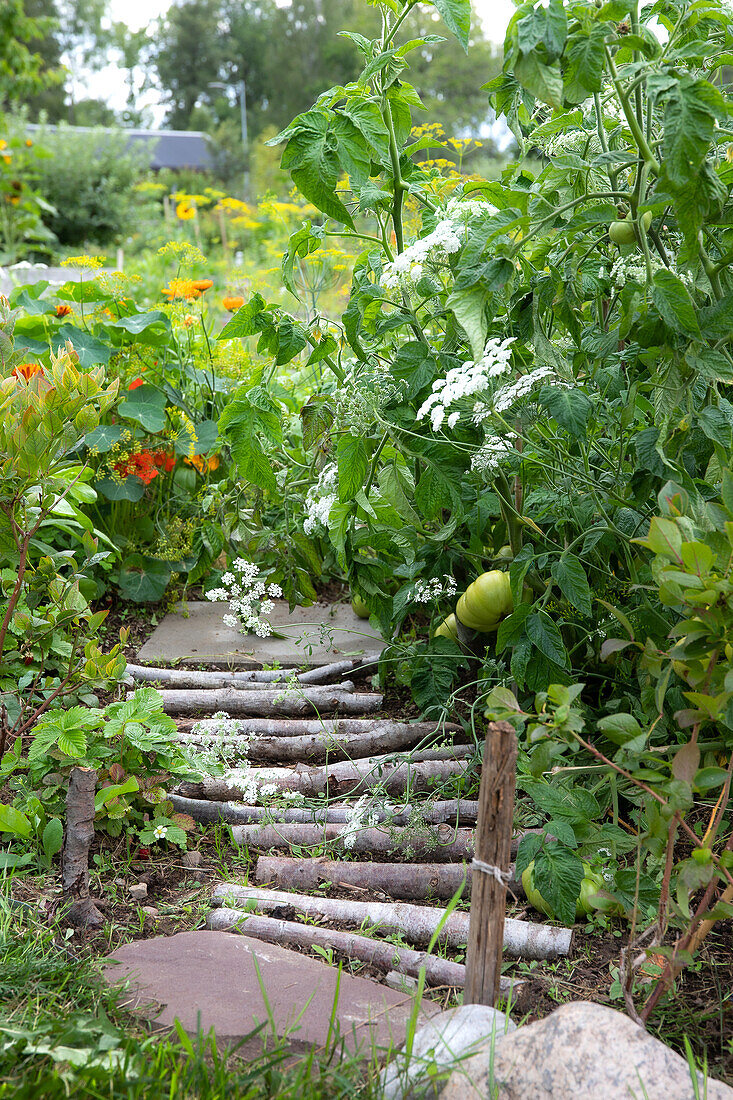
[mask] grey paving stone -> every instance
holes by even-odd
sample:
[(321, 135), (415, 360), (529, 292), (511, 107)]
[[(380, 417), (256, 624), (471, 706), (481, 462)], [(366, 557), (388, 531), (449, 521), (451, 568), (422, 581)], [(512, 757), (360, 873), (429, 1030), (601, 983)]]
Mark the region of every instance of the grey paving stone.
[(274, 635), (264, 638), (241, 634), (223, 624), (222, 616), (227, 610), (226, 603), (189, 602), (185, 608), (177, 608), (166, 616), (137, 654), (140, 663), (172, 662), (217, 664), (226, 667), (260, 668), (277, 662), (282, 667), (314, 667), (328, 664), (342, 657), (382, 651), (386, 644), (366, 620), (358, 619), (349, 604), (318, 604), (290, 612), (286, 601), (276, 601), (270, 620)]
[[(176, 1018), (190, 1035), (200, 1026), (205, 1034), (213, 1027), (219, 1044), (230, 1045), (241, 1040), (261, 1024), (267, 1025), (240, 1050), (251, 1057), (261, 1052), (263, 1036), (272, 1035), (262, 991), (264, 987), (279, 1037), (286, 1037), (290, 1048), (297, 1053), (326, 1044), (338, 976), (337, 968), (293, 951), (242, 936), (222, 932), (196, 931), (132, 942), (119, 947), (109, 956), (103, 975), (109, 984), (130, 980), (122, 1002), (141, 1014), (156, 1028), (170, 1028)], [(412, 1007), (412, 997), (371, 981), (341, 973), (337, 1017), (339, 1032), (349, 1050), (370, 1058), (375, 1044), (380, 1049), (403, 1044)], [(440, 1010), (436, 1004), (425, 1000), (418, 1021), (424, 1023)], [(254, 960), (256, 956), (262, 985)]]

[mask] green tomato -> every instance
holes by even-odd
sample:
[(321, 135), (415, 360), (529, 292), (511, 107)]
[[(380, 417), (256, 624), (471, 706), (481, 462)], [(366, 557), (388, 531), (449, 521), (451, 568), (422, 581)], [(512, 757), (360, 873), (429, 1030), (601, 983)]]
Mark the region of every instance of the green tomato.
[[(637, 243), (637, 236), (633, 220), (629, 217), (612, 222), (609, 228), (609, 236), (612, 241), (618, 245), (627, 245)], [(651, 226), (652, 219), (652, 215), (651, 211), (646, 211), (639, 220), (640, 229), (646, 234)]]
[(459, 599), (456, 609), (456, 616), (464, 626), (477, 631), (486, 632), (495, 630), (502, 619), (513, 610), (513, 603), (509, 574), (501, 570), (492, 570), (482, 574), (470, 585)]
[[(576, 903), (576, 917), (580, 917), (590, 914), (595, 910), (604, 908), (605, 902), (598, 904), (596, 903), (603, 900), (596, 893), (604, 888), (604, 882), (602, 876), (592, 870), (589, 864), (584, 861), (583, 865), (584, 877), (581, 883), (580, 893)], [(551, 907), (534, 885), (534, 861), (532, 861), (523, 872), (521, 879), (528, 901), (536, 909), (555, 920), (555, 915)]]
[(370, 615), (370, 611), (368, 606), (364, 599), (356, 593), (352, 593), (351, 598), (351, 606), (358, 618), (363, 619), (368, 619)]
[(451, 614), (440, 624), (434, 632), (433, 637), (443, 636), (458, 641), (457, 623), (455, 614)]

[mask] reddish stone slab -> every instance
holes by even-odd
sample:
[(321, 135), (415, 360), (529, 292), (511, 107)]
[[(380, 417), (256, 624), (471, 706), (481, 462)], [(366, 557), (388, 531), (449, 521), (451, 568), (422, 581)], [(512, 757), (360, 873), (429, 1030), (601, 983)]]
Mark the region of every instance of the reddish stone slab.
[[(199, 1025), (205, 1034), (213, 1027), (219, 1043), (230, 1045), (241, 1040), (263, 1022), (266, 1027), (243, 1047), (244, 1054), (256, 1055), (262, 1048), (262, 1036), (272, 1035), (262, 989), (266, 992), (278, 1035), (298, 1052), (326, 1044), (338, 977), (337, 968), (284, 948), (225, 932), (195, 931), (137, 941), (120, 946), (109, 957), (103, 974), (108, 984), (130, 981), (123, 1003), (141, 1013), (154, 1027), (169, 1028), (177, 1018), (188, 1033), (196, 1034)], [(370, 1058), (375, 1045), (382, 1050), (403, 1044), (412, 1008), (412, 996), (342, 972), (336, 1018), (340, 1034), (348, 1048)], [(437, 1005), (425, 1000), (419, 1016), (420, 1024), (439, 1010)]]

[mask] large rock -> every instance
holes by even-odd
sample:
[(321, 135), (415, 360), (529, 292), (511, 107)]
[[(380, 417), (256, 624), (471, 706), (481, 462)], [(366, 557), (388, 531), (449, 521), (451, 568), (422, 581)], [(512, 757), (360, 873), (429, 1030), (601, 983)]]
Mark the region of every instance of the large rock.
[(382, 1073), (380, 1083), (383, 1100), (402, 1100), (407, 1097), (425, 1099), (437, 1097), (449, 1074), (459, 1060), (471, 1056), (480, 1045), (516, 1030), (514, 1022), (502, 1012), (488, 1006), (471, 1004), (455, 1007), (436, 1015), (415, 1032), (409, 1059), (403, 1047)]
[[(226, 932), (195, 931), (131, 942), (116, 949), (108, 958), (103, 977), (110, 984), (129, 982), (125, 1003), (158, 1027), (170, 1028), (177, 1018), (188, 1033), (196, 1034), (199, 1027), (206, 1033), (213, 1028), (220, 1043), (230, 1045), (250, 1035), (260, 1025), (264, 1025), (263, 1034), (250, 1039), (241, 1049), (242, 1055), (255, 1057), (262, 1050), (262, 1038), (271, 1035), (270, 1017), (277, 1033), (296, 1053), (327, 1045), (334, 998), (338, 987), (338, 1005), (334, 1023), (347, 1047), (369, 1059), (375, 1047), (381, 1051), (404, 1042), (414, 998), (368, 980), (341, 973), (332, 966), (290, 950)], [(425, 1000), (419, 1016), (420, 1025), (439, 1010), (437, 1006)]]
[(711, 1079), (701, 1083), (696, 1094), (686, 1061), (623, 1014), (610, 1008), (588, 1002), (577, 1002), (563, 1006), (541, 1021), (521, 1028), (474, 1056), (455, 1070), (440, 1097), (445, 1100), (568, 1100), (572, 1097), (578, 1100), (695, 1100), (696, 1095), (712, 1100), (733, 1100), (733, 1089)]

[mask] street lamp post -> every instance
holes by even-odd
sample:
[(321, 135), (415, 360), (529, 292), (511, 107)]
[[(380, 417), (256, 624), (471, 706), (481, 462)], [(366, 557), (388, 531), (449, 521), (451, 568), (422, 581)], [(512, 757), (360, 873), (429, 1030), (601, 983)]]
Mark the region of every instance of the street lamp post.
[[(240, 110), (241, 137), (244, 156), (244, 169), (243, 176), (244, 198), (246, 201), (249, 196), (249, 160), (248, 133), (246, 109), (246, 89), (245, 80), (241, 79), (233, 85), (238, 95)], [(208, 87), (226, 91), (231, 86), (221, 82), (209, 82)]]

